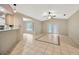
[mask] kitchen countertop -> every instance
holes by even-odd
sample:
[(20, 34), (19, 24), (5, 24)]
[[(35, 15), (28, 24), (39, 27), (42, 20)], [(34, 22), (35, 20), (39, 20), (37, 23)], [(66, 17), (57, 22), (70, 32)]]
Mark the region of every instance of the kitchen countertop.
[(19, 28), (14, 28), (12, 29), (6, 29), (0, 30), (0, 32), (8, 31), (17, 30)]

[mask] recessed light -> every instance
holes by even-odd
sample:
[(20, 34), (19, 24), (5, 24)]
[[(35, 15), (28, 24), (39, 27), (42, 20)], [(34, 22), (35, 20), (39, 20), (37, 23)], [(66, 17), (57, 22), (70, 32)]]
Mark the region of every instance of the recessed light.
[(23, 17), (23, 21), (30, 21), (31, 19)]
[(0, 11), (4, 12), (5, 11), (3, 7), (0, 7)]
[(18, 11), (14, 10), (14, 14), (15, 13)]

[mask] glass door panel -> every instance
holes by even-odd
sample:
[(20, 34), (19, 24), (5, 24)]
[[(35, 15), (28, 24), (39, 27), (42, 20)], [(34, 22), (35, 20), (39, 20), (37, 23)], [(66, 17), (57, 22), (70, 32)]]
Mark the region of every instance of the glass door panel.
[(58, 26), (59, 25), (55, 24), (50, 23), (49, 25), (48, 23), (48, 33), (54, 33), (52, 34), (57, 33), (58, 33)]
[(30, 21), (25, 21), (24, 24), (25, 24), (25, 28), (26, 32), (31, 33), (33, 33), (33, 23)]

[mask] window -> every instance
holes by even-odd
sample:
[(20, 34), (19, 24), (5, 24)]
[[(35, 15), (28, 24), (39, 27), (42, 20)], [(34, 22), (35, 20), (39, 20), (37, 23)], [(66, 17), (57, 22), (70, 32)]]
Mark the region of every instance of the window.
[(1, 17), (0, 18), (0, 25), (5, 25), (5, 19)]
[(48, 23), (48, 33), (58, 33), (58, 26), (59, 25), (50, 23), (49, 25)]
[(51, 33), (52, 31), (52, 24), (48, 24), (48, 32)]
[(24, 22), (25, 26), (24, 24), (25, 28), (25, 30), (28, 32), (32, 33), (33, 31), (33, 23), (30, 21), (26, 21)]
[(33, 26), (32, 22), (29, 21), (29, 23), (28, 21), (26, 25), (27, 29), (25, 29), (29, 32), (33, 32)]
[(33, 24), (31, 20), (33, 19), (23, 17), (24, 26), (26, 31), (27, 32), (28, 32), (32, 33), (33, 31)]

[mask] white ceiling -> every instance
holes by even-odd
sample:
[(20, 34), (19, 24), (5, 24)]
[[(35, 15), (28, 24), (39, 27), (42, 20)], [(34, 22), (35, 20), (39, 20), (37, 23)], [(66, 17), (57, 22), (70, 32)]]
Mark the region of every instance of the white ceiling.
[[(51, 9), (56, 12), (53, 13), (57, 15), (56, 16), (55, 18), (63, 19), (67, 19), (72, 15), (79, 9), (79, 5), (75, 4), (17, 4), (16, 8), (18, 12), (22, 13), (28, 16), (30, 16), (34, 18), (36, 18), (36, 19), (41, 21), (46, 20), (43, 16), (43, 13), (46, 12), (50, 9)], [(66, 14), (66, 16), (63, 15)]]

